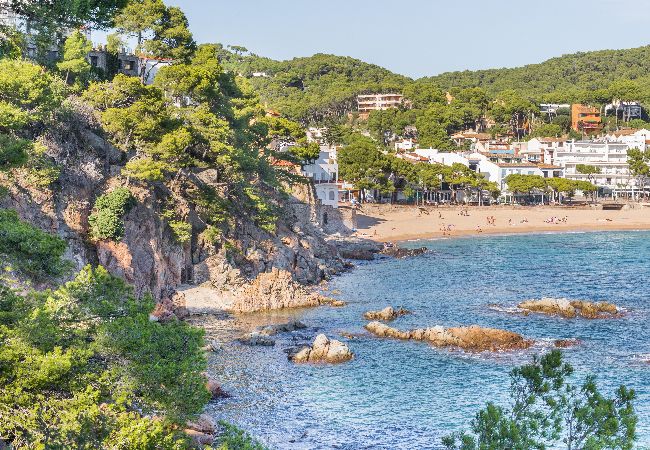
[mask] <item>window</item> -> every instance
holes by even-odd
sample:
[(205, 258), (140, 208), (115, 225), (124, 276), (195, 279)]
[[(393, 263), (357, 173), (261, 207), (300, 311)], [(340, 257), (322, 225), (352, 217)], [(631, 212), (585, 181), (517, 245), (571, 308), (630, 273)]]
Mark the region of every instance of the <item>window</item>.
[(331, 190), (330, 192), (329, 190), (329, 200), (333, 201), (334, 199), (335, 201), (335, 192)]

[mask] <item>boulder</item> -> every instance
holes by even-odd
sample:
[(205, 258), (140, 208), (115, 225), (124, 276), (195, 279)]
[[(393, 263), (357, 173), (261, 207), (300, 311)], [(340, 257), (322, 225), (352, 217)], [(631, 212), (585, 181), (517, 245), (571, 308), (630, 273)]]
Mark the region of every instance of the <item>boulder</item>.
[(208, 380), (206, 383), (206, 388), (210, 393), (213, 399), (222, 398), (228, 398), (231, 396), (227, 392), (223, 390), (217, 382), (213, 380)]
[(210, 445), (214, 442), (215, 438), (212, 434), (205, 433), (188, 428), (184, 430), (185, 434), (189, 437), (194, 445), (202, 448), (203, 446)]
[(543, 298), (539, 300), (529, 300), (521, 303), (517, 306), (526, 313), (531, 312), (570, 318), (580, 317), (590, 319), (617, 317), (620, 315), (617, 306), (606, 302), (573, 301), (563, 298)]
[(207, 414), (203, 412), (195, 421), (190, 421), (186, 424), (187, 428), (193, 430), (204, 433), (213, 434), (215, 433), (216, 427), (214, 422), (212, 418)]
[(346, 302), (338, 300), (335, 300), (330, 303), (331, 308), (332, 307), (344, 307), (348, 304)]
[(392, 306), (388, 306), (380, 311), (369, 311), (364, 313), (363, 317), (368, 320), (372, 320), (391, 321), (403, 315), (409, 314), (410, 312), (403, 308), (394, 309)]
[(405, 331), (398, 330), (380, 322), (375, 321), (364, 326), (368, 331), (377, 336), (405, 340), (411, 340), (426, 341), (437, 347), (454, 347), (473, 352), (490, 351), (499, 351), (525, 349), (531, 346), (533, 342), (525, 339), (519, 334), (504, 330), (480, 327), (475, 325), (467, 327), (446, 328), (441, 326)]
[(320, 334), (315, 339), (311, 346), (302, 347), (293, 352), (289, 355), (289, 359), (296, 363), (340, 363), (348, 361), (353, 358), (353, 354), (345, 343), (335, 340), (330, 340), (325, 334)]

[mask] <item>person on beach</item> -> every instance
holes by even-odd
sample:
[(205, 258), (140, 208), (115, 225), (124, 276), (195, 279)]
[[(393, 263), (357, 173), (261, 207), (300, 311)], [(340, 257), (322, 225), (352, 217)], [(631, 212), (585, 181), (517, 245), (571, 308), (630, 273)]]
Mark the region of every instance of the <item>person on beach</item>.
[(477, 231), (478, 233), (482, 233), (482, 229), (481, 229), (480, 225), (477, 225)]

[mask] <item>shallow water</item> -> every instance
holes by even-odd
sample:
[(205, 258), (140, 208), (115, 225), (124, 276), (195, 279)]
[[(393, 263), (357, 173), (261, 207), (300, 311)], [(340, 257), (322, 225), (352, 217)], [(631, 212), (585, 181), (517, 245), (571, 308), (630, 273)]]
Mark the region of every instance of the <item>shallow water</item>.
[[(426, 245), (432, 251), (422, 257), (366, 263), (330, 282), (330, 291), (339, 290), (337, 297), (350, 303), (342, 309), (326, 307), (250, 317), (250, 321), (267, 322), (296, 318), (309, 325), (310, 329), (280, 337), (275, 348), (247, 347), (228, 341), (236, 332), (214, 331), (210, 334), (224, 342), (223, 349), (210, 359), (210, 371), (234, 397), (211, 405), (210, 410), (215, 417), (237, 423), (274, 449), (417, 449), (440, 448), (441, 436), (466, 427), (473, 416), (488, 399), (505, 404), (509, 383), (508, 370), (530, 360), (531, 355), (551, 348), (554, 339), (575, 338), (582, 340), (581, 346), (564, 351), (581, 380), (587, 373), (597, 373), (599, 386), (609, 394), (621, 383), (637, 389), (639, 447), (650, 447), (650, 357), (650, 353), (650, 232), (612, 232), (600, 233), (494, 236), (410, 243), (414, 246)], [(435, 349), (424, 343), (383, 340), (363, 334), (363, 312), (390, 305), (408, 308), (414, 313), (397, 319), (392, 325), (401, 329), (475, 324), (511, 330), (538, 341), (534, 348), (524, 352), (474, 355), (461, 352)], [(624, 318), (603, 320), (571, 320), (534, 315), (526, 317), (507, 311), (521, 300), (545, 297), (566, 297), (572, 299), (607, 300), (627, 309)], [(292, 365), (282, 350), (313, 337), (318, 331), (347, 342), (356, 355), (352, 362), (336, 366)], [(340, 337), (341, 332), (361, 334), (352, 340)]]

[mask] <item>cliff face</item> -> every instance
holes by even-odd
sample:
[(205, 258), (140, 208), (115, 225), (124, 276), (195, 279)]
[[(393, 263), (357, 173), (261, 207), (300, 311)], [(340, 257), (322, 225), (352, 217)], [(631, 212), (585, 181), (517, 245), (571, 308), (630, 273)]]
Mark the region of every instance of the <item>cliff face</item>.
[[(316, 283), (343, 269), (336, 249), (327, 243), (320, 222), (323, 212), (314, 195), (313, 187), (306, 185), (294, 187), (273, 234), (262, 229), (243, 213), (233, 217), (236, 225), (228, 229), (218, 242), (209, 241), (201, 234), (206, 227), (189, 203), (176, 206), (185, 211), (187, 219), (192, 224), (192, 238), (185, 244), (177, 243), (170, 228), (161, 217), (162, 200), (169, 193), (163, 184), (152, 187), (128, 186), (138, 202), (124, 217), (124, 237), (118, 241), (92, 241), (88, 235), (88, 220), (96, 197), (125, 182), (118, 177), (125, 162), (124, 154), (103, 139), (91, 111), (81, 104), (75, 104), (70, 117), (42, 135), (40, 139), (47, 147), (47, 155), (62, 169), (58, 181), (49, 189), (37, 188), (17, 171), (8, 193), (0, 202), (0, 206), (17, 210), (19, 216), (42, 229), (60, 235), (68, 244), (68, 257), (78, 269), (87, 264), (101, 264), (113, 274), (122, 277), (134, 286), (139, 295), (149, 292), (163, 304), (168, 303), (179, 287), (202, 285), (215, 294), (215, 301), (227, 296), (231, 310), (248, 311), (315, 304), (318, 300), (300, 285)], [(205, 181), (211, 174), (197, 171), (194, 175)]]

